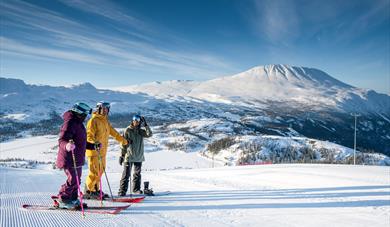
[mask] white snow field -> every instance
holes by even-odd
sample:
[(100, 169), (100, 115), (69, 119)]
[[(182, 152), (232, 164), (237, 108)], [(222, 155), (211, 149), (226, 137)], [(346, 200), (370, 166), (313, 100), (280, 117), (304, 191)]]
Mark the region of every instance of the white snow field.
[[(50, 196), (56, 194), (60, 186), (66, 180), (63, 171), (50, 169), (51, 164), (41, 162), (55, 159), (54, 149), (56, 137), (50, 136), (22, 139), (0, 144), (0, 159), (13, 157), (41, 161), (34, 169), (0, 167), (0, 210), (1, 226), (73, 226), (217, 226), (379, 226), (390, 226), (390, 167), (378, 166), (328, 165), (310, 164), (289, 164), (222, 167), (210, 168), (213, 163), (194, 153), (184, 153), (168, 151), (155, 151), (147, 153), (142, 176), (143, 181), (149, 181), (152, 188), (156, 191), (172, 191), (170, 195), (146, 198), (142, 203), (134, 204), (117, 215), (109, 215), (87, 214), (83, 219), (80, 212), (68, 211), (34, 211), (22, 209), (22, 204), (51, 204)], [(110, 147), (107, 158), (108, 162), (107, 173), (113, 193), (117, 194), (122, 168), (118, 163), (119, 144), (113, 142)], [(110, 193), (106, 182), (103, 178), (103, 191)], [(86, 165), (83, 170), (82, 186), (87, 173)], [(104, 205), (112, 205), (109, 201)]]

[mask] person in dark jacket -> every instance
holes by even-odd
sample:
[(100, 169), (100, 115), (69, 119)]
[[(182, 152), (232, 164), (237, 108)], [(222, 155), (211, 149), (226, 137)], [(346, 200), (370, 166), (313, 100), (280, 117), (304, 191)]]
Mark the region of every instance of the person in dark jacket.
[[(60, 208), (72, 209), (80, 205), (78, 198), (78, 189), (76, 177), (80, 180), (84, 163), (87, 140), (86, 139), (86, 130), (83, 123), (87, 116), (87, 115), (91, 113), (91, 109), (86, 103), (78, 102), (73, 106), (71, 110), (65, 112), (63, 115), (64, 122), (61, 127), (59, 135), (59, 146), (56, 164), (59, 169), (63, 169), (67, 178), (66, 182), (61, 187), (58, 194), (59, 200), (58, 200)], [(75, 170), (73, 161), (72, 152), (74, 152), (75, 158), (75, 163), (77, 171)]]
[[(136, 114), (133, 118), (131, 125), (127, 127), (123, 135), (123, 137), (128, 141), (128, 145), (122, 146), (122, 151), (119, 159), (119, 163), (121, 166), (124, 162), (124, 168), (121, 179), (120, 184), (120, 188), (118, 194), (120, 196), (126, 195), (128, 187), (131, 170), (134, 165), (133, 182), (131, 189), (133, 193), (137, 194), (141, 194), (142, 192), (140, 188), (141, 186), (141, 170), (142, 162), (145, 161), (144, 154), (144, 143), (143, 139), (147, 138), (152, 136), (152, 132), (146, 121), (144, 117)], [(143, 122), (144, 126), (144, 129), (140, 127)]]

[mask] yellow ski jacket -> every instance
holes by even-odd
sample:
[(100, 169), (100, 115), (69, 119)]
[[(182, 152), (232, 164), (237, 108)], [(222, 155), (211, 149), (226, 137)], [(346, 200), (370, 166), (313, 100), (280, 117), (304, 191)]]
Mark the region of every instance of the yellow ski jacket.
[[(102, 147), (100, 151), (102, 157), (105, 157), (107, 152), (108, 142), (109, 135), (110, 135), (123, 145), (127, 145), (127, 140), (122, 137), (111, 125), (109, 121), (107, 116), (96, 113), (98, 112), (93, 112), (91, 119), (87, 122), (87, 142), (93, 144), (97, 142), (101, 143)], [(93, 149), (86, 149), (86, 156), (98, 156), (98, 152)]]

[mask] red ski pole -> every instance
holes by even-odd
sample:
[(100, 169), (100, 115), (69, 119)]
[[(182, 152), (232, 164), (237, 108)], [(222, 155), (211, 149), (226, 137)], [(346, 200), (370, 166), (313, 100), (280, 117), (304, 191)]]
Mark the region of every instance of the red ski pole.
[[(80, 198), (81, 207), (82, 211), (82, 217), (85, 217), (84, 209), (83, 204), (83, 193), (81, 192), (79, 178), (77, 168), (75, 156), (74, 151), (74, 149), (72, 149), (72, 155), (74, 167), (76, 175), (76, 180), (78, 189), (78, 193)], [(74, 141), (72, 140), (68, 141), (71, 143), (74, 143)]]

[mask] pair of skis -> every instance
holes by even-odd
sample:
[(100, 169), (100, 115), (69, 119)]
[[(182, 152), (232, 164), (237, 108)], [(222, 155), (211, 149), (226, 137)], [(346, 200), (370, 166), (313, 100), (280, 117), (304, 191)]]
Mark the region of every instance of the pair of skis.
[[(117, 214), (131, 206), (132, 203), (138, 203), (142, 202), (145, 198), (145, 195), (141, 194), (132, 194), (134, 195), (130, 195), (121, 197), (108, 198), (107, 201), (115, 202), (128, 203), (130, 203), (128, 205), (116, 206), (84, 206), (84, 212), (88, 213), (107, 214)], [(22, 207), (29, 210), (68, 210), (66, 209), (62, 209), (54, 206), (46, 205), (40, 205), (38, 204), (34, 205), (28, 204), (24, 204)], [(168, 195), (172, 192), (168, 191), (163, 191), (165, 192), (158, 192), (154, 193), (154, 196), (159, 196)], [(52, 196), (53, 201), (59, 198), (56, 196)], [(79, 209), (75, 209), (71, 211), (82, 211)]]
[[(120, 206), (106, 206), (102, 207), (96, 206), (85, 206), (84, 208), (84, 212), (88, 213), (105, 214), (117, 214), (126, 209), (131, 205), (129, 204), (130, 205)], [(60, 210), (67, 211), (70, 209), (62, 209), (54, 206), (44, 205), (36, 205), (24, 204), (22, 207), (29, 210)], [(81, 211), (81, 209), (72, 209), (74, 210), (69, 210), (72, 211)]]
[[(87, 204), (83, 204), (83, 208), (84, 208), (83, 212), (89, 213), (104, 214), (117, 214), (126, 209), (133, 203), (137, 203), (142, 202), (145, 197), (141, 196), (142, 197), (117, 197), (112, 199), (111, 201), (114, 202), (131, 203), (127, 205), (117, 206), (88, 206)], [(81, 207), (74, 209), (64, 209), (57, 207), (59, 206), (41, 205), (37, 204), (33, 205), (29, 204), (23, 204), (22, 207), (29, 210), (57, 210), (68, 211), (66, 210), (75, 211), (82, 211)], [(53, 196), (51, 197), (53, 200), (55, 204), (58, 198), (57, 196)]]

